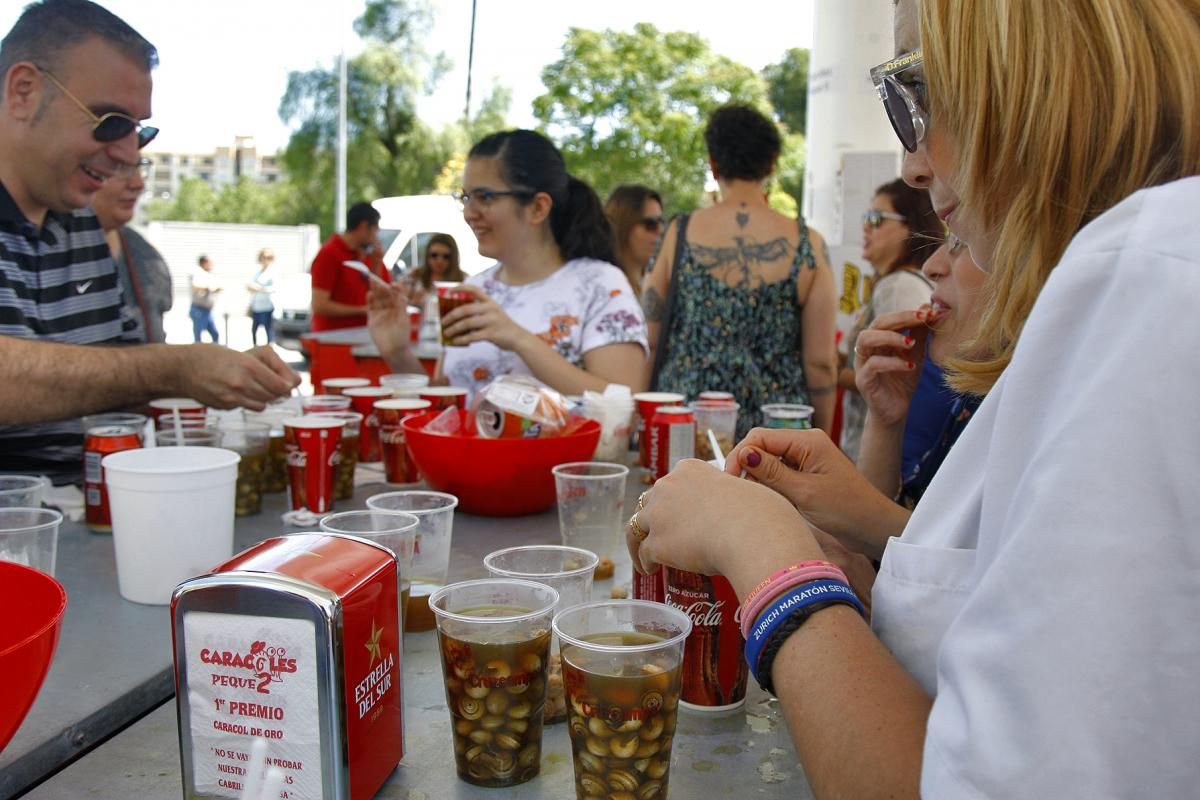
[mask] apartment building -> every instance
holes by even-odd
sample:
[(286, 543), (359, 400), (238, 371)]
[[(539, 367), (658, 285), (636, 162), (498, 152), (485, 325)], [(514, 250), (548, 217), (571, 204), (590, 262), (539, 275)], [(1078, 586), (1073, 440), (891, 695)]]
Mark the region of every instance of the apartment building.
[(273, 183), (280, 180), (281, 166), (275, 154), (259, 154), (253, 136), (236, 136), (232, 145), (219, 147), (210, 153), (146, 152), (145, 156), (153, 161), (152, 173), (147, 182), (147, 189), (154, 198), (169, 199), (175, 196), (182, 181), (187, 178), (197, 178), (204, 181), (218, 191), (244, 177), (263, 183)]

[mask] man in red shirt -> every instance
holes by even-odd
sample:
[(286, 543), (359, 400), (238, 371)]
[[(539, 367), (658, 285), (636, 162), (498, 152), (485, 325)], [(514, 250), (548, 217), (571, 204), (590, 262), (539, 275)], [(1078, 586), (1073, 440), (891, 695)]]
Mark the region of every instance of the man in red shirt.
[(367, 295), (369, 280), (366, 276), (342, 265), (346, 261), (361, 261), (383, 280), (390, 282), (390, 274), (383, 266), (381, 249), (378, 238), (380, 215), (368, 202), (354, 204), (348, 211), (345, 231), (340, 234), (333, 234), (323, 245), (311, 265), (311, 300), (312, 314), (311, 327), (314, 332), (344, 328), (367, 326)]

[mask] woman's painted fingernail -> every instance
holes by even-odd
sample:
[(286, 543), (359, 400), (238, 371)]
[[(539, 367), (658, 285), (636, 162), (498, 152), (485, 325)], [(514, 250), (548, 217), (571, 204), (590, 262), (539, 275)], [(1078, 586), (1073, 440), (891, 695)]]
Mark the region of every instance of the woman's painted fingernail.
[(761, 455), (757, 452), (750, 449), (745, 457), (745, 463), (751, 467), (757, 467), (761, 462)]
[(915, 363), (911, 361), (907, 361), (907, 367), (910, 371), (911, 370), (915, 368)]
[(912, 337), (905, 336), (904, 342), (906, 346), (912, 346), (916, 340)]

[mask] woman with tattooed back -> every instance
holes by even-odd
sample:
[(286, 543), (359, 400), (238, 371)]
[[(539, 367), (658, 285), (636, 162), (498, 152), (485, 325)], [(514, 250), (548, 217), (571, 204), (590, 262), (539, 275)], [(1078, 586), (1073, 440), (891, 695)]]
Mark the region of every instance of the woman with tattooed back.
[(768, 208), (765, 188), (780, 152), (781, 138), (775, 125), (758, 111), (743, 105), (727, 105), (712, 114), (705, 133), (710, 168), (720, 187), (720, 199), (714, 206), (673, 219), (644, 278), (642, 299), (652, 350), (650, 384), (653, 389), (683, 393), (691, 398), (708, 389), (731, 391), (740, 405), (737, 433), (739, 439), (760, 421), (760, 406), (774, 402), (805, 403), (814, 406), (814, 425), (828, 432), (833, 417), (836, 370), (834, 339), (836, 293), (823, 239), (800, 219), (792, 219)]

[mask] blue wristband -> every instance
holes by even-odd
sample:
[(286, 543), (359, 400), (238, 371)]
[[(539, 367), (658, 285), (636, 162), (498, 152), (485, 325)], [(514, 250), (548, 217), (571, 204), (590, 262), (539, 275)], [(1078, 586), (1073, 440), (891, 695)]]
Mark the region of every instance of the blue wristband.
[(839, 602), (853, 606), (865, 617), (865, 609), (849, 585), (841, 581), (820, 580), (804, 584), (781, 596), (757, 618), (746, 640), (744, 654), (752, 674), (758, 675), (758, 661), (773, 632), (795, 613), (817, 603)]

